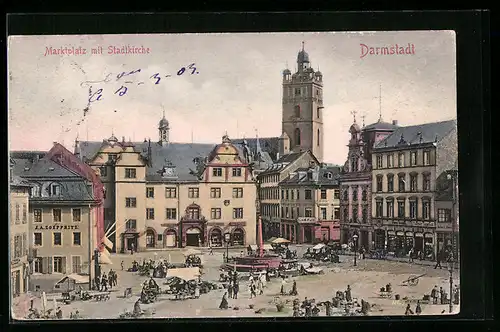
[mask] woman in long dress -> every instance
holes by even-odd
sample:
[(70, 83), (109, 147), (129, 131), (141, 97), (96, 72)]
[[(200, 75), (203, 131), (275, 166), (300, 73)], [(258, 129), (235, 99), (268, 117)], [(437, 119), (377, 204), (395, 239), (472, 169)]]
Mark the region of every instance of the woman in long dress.
[(225, 292), (222, 299), (220, 304), (219, 309), (228, 309), (227, 292)]

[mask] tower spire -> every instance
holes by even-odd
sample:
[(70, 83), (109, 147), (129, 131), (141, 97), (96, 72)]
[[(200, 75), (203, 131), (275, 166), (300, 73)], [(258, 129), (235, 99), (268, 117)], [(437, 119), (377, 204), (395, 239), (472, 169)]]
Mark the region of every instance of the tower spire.
[(382, 120), (382, 104), (381, 87), (381, 83), (379, 86), (379, 120), (377, 121), (381, 122)]
[(352, 110), (354, 111), (351, 111), (351, 113), (353, 116), (353, 123), (356, 123), (356, 115), (357, 111), (356, 110)]
[(365, 125), (365, 117), (367, 116), (363, 115), (361, 116), (362, 120), (362, 126), (364, 129)]
[(304, 47), (305, 43), (306, 42), (302, 41), (302, 51), (304, 51)]

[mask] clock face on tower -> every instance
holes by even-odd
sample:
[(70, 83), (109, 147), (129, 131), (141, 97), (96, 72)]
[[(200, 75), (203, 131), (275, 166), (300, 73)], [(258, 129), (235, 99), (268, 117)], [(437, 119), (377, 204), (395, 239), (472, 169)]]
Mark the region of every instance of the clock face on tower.
[(169, 176), (173, 176), (174, 174), (174, 170), (175, 169), (169, 167), (165, 168), (165, 175)]

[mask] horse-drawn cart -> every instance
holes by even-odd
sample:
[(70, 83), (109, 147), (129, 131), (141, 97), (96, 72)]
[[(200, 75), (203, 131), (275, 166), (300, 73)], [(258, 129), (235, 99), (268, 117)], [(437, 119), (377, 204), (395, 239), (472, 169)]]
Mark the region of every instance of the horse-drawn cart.
[(406, 280), (402, 281), (402, 284), (405, 285), (410, 286), (414, 286), (418, 285), (419, 279), (420, 278), (426, 275), (427, 274), (421, 274), (423, 275), (415, 276), (411, 276)]

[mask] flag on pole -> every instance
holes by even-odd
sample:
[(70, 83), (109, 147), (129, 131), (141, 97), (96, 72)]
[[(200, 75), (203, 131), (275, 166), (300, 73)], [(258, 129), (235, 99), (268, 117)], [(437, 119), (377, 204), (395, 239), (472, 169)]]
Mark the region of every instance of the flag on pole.
[(102, 242), (107, 248), (112, 249), (113, 247), (113, 242), (109, 240), (109, 238), (105, 235), (102, 240)]
[(112, 260), (111, 262), (110, 254), (106, 248), (103, 248), (102, 252), (100, 254), (98, 260), (99, 258), (99, 264), (110, 265), (112, 265)]

